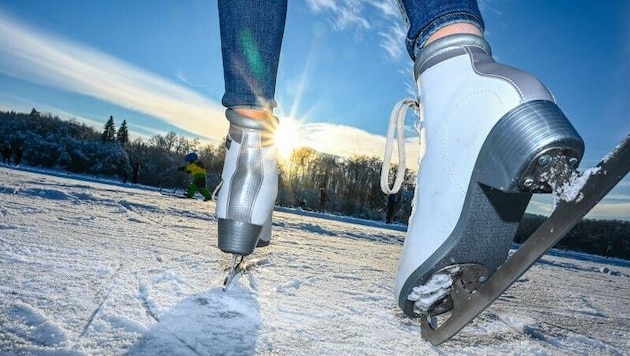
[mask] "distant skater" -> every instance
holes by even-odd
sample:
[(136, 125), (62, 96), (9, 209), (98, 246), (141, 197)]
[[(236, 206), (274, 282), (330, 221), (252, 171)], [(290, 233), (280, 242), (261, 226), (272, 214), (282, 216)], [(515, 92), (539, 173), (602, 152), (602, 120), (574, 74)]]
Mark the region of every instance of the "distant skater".
[(184, 171), (192, 175), (192, 180), (185, 196), (187, 198), (193, 198), (197, 190), (204, 196), (204, 201), (208, 201), (212, 199), (212, 196), (206, 187), (206, 171), (205, 166), (194, 151), (185, 156), (185, 165), (179, 168), (179, 170)]
[(396, 196), (396, 194), (389, 194), (388, 196), (387, 203), (386, 222), (387, 224), (391, 224), (393, 222), (393, 218), (397, 203)]
[(132, 173), (132, 182), (133, 184), (137, 184), (138, 182), (139, 173), (140, 169), (140, 164), (137, 162), (135, 162), (133, 166)]
[(20, 144), (16, 150), (14, 156), (15, 157), (14, 164), (16, 167), (20, 165), (22, 161), (23, 152), (23, 148)]
[(328, 196), (324, 188), (320, 188), (320, 199), (319, 212), (321, 213), (325, 213), (325, 207), (328, 200)]
[(3, 161), (4, 164), (10, 165), (11, 163), (11, 158), (12, 150), (11, 145), (7, 145), (2, 151)]

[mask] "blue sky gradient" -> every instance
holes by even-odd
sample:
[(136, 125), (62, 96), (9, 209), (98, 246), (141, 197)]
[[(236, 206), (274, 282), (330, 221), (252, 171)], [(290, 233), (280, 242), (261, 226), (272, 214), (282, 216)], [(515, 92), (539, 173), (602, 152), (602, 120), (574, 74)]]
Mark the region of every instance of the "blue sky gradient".
[[(221, 142), (227, 127), (220, 102), (224, 87), (223, 83), (216, 1), (124, 0), (94, 1), (72, 0), (0, 0), (0, 109), (28, 111), (32, 108), (85, 122), (100, 129), (111, 114), (119, 124), (126, 119), (133, 136), (147, 137), (170, 131), (212, 142)], [(394, 1), (360, 1), (290, 0), (277, 89), (278, 115), (295, 128), (295, 144), (311, 146), (322, 151), (341, 155), (364, 154), (382, 156), (390, 110), (398, 100), (415, 95), (411, 62), (403, 46), (404, 28)], [(497, 60), (534, 73), (547, 84), (588, 145), (583, 166), (593, 165), (630, 131), (630, 26), (630, 2), (618, 0), (596, 2), (581, 0), (480, 1), (486, 25), (486, 34)], [(630, 179), (626, 178), (591, 217), (612, 217), (630, 219)], [(408, 166), (415, 170), (418, 148), (415, 132), (410, 128), (408, 132)], [(549, 213), (551, 205), (543, 199), (532, 203), (533, 210)], [(410, 114), (406, 122), (411, 127), (413, 119)]]

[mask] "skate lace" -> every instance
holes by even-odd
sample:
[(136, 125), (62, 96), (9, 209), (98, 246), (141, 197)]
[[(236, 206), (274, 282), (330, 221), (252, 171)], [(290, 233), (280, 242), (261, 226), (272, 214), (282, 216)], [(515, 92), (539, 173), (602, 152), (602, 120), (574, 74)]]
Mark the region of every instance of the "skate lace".
[[(414, 124), (414, 128), (419, 136), (421, 149), (420, 150), (419, 165), (425, 150), (425, 135), (423, 125), (424, 120), (421, 114), (419, 102), (416, 99), (406, 98), (397, 103), (392, 110), (389, 123), (385, 147), (385, 151), (381, 173), (381, 178), (380, 182), (381, 190), (386, 194), (396, 194), (400, 189), (405, 178), (406, 164), (404, 130), (404, 120), (408, 109), (413, 108), (418, 117)], [(392, 187), (389, 186), (390, 178), (390, 171), (393, 149), (394, 140), (396, 140), (399, 161), (395, 179)]]
[(216, 202), (218, 197), (218, 193), (223, 184), (223, 180), (221, 180), (221, 182), (217, 185), (213, 191), (212, 196), (212, 201), (214, 201)]

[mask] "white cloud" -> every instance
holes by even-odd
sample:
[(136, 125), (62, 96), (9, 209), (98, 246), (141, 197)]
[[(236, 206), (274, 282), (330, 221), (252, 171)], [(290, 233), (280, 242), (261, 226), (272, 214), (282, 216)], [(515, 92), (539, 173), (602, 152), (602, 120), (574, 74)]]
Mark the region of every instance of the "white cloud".
[(530, 202), (527, 208), (527, 212), (532, 214), (548, 216), (552, 213), (553, 209), (552, 203), (548, 201), (543, 201), (547, 199), (538, 199), (542, 196), (534, 196)]
[(381, 39), (380, 47), (385, 51), (389, 58), (395, 59), (397, 60), (407, 56), (406, 46), (405, 48), (404, 42), (406, 31), (402, 25), (398, 23), (394, 23), (389, 27), (377, 32)]
[(205, 86), (189, 78), (185, 75), (183, 71), (179, 70), (175, 72), (175, 76), (178, 77), (176, 78), (188, 86), (198, 88), (202, 88)]
[(595, 206), (591, 212), (587, 216), (587, 218), (596, 219), (614, 219), (630, 221), (630, 203), (607, 203), (604, 199), (604, 201)]
[[(321, 152), (332, 154), (347, 158), (354, 155), (364, 155), (382, 158), (384, 153), (385, 145), (385, 137), (369, 133), (366, 131), (354, 127), (325, 123), (307, 123), (299, 126), (297, 135), (299, 136), (301, 145), (313, 148)], [(406, 141), (405, 146), (406, 158), (405, 163), (407, 168), (417, 172), (418, 168), (418, 158), (420, 154), (420, 146), (417, 138), (411, 138)], [(399, 159), (395, 151), (393, 159), (393, 163), (397, 163)]]
[[(593, 219), (614, 219), (630, 221), (630, 196), (624, 195), (613, 195), (609, 194), (586, 215), (586, 218)], [(528, 206), (527, 210), (529, 213), (549, 216), (553, 211), (552, 195), (534, 195)]]
[(364, 1), (356, 0), (341, 1), (327, 0), (308, 0), (308, 4), (311, 10), (316, 13), (327, 12), (331, 14), (330, 20), (334, 29), (342, 30), (355, 27), (359, 29), (366, 29), (370, 28), (370, 21), (364, 17), (363, 11), (364, 7), (363, 5)]
[(396, 17), (396, 18), (401, 16), (398, 4), (397, 5), (397, 0), (390, 0), (382, 1), (376, 0), (374, 1), (370, 1), (370, 5), (376, 8), (378, 14), (380, 14), (386, 17)]
[(345, 1), (323, 0), (308, 0), (308, 6), (313, 13), (324, 14), (335, 30), (354, 30), (360, 32), (366, 30), (373, 31), (379, 35), (381, 39), (380, 47), (384, 49), (386, 54), (391, 58), (396, 60), (401, 58), (400, 54), (405, 53), (404, 46), (405, 35), (406, 31), (397, 6), (395, 0), (351, 0)]
[(28, 81), (94, 97), (126, 108), (147, 114), (202, 137), (217, 138), (225, 133), (227, 126), (221, 105), (193, 91), (147, 71), (124, 62), (107, 54), (60, 37), (25, 26), (0, 11), (0, 71), (8, 75)]

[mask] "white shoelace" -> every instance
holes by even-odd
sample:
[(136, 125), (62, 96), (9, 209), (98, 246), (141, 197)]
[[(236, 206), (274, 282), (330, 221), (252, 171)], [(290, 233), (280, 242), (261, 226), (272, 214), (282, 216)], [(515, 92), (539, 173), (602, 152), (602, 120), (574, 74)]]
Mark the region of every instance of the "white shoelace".
[(221, 180), (221, 181), (215, 188), (212, 194), (212, 201), (214, 201), (216, 202), (218, 198), (218, 193), (223, 184), (223, 180)]
[[(386, 194), (396, 194), (400, 189), (405, 177), (406, 165), (404, 130), (404, 121), (408, 109), (413, 108), (419, 119), (415, 122), (414, 127), (420, 137), (421, 153), (419, 159), (419, 165), (424, 154), (425, 138), (425, 134), (423, 126), (424, 119), (420, 113), (420, 107), (418, 101), (410, 98), (406, 98), (397, 103), (392, 110), (390, 117), (386, 142), (380, 182), (381, 190)], [(399, 161), (395, 179), (392, 188), (389, 187), (389, 177), (393, 147), (394, 135), (396, 140)]]

